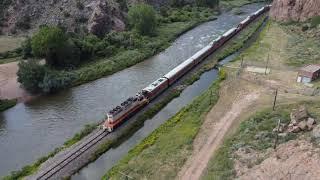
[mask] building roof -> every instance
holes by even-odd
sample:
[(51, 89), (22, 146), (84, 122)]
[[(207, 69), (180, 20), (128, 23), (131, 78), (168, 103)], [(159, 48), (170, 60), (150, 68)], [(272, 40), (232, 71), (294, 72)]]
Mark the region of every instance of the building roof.
[(320, 64), (311, 64), (313, 65), (308, 65), (300, 69), (300, 71), (309, 72), (310, 73), (314, 73), (320, 70)]

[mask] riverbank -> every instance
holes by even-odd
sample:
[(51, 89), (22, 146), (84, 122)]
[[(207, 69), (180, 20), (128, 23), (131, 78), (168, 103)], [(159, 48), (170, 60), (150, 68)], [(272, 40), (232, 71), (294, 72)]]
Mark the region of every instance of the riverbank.
[(0, 112), (4, 111), (16, 105), (17, 101), (18, 100), (12, 100), (2, 99), (4, 100), (0, 100)]

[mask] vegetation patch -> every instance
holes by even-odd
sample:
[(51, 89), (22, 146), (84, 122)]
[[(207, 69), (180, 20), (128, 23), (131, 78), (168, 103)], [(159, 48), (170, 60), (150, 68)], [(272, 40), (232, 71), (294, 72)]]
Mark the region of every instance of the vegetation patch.
[[(265, 152), (268, 148), (272, 148), (275, 142), (276, 134), (272, 131), (277, 125), (279, 118), (282, 123), (290, 123), (290, 113), (292, 109), (297, 108), (300, 104), (291, 104), (289, 105), (284, 105), (280, 106), (274, 111), (271, 109), (266, 109), (256, 114), (240, 124), (240, 126), (236, 132), (225, 140), (223, 144), (219, 149), (214, 155), (210, 161), (208, 167), (203, 176), (202, 179), (234, 179), (235, 177), (234, 162), (237, 157), (234, 154), (239, 148), (248, 147), (258, 152)], [(320, 116), (319, 111), (319, 107), (318, 103), (310, 102), (305, 102), (308, 109), (312, 116), (319, 118)], [(296, 138), (297, 134), (291, 133), (286, 136), (279, 136), (278, 143), (280, 144)], [(264, 160), (263, 159), (256, 163), (260, 163)]]
[(15, 100), (6, 100), (8, 99), (1, 100), (0, 98), (0, 112), (4, 111), (16, 105), (17, 101), (18, 100), (13, 99)]

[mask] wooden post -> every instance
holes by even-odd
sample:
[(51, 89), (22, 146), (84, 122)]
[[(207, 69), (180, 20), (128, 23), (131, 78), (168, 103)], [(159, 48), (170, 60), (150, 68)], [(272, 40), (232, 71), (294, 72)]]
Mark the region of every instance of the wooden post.
[(268, 53), (268, 57), (265, 70), (265, 74), (266, 76), (267, 72), (269, 61), (269, 55)]
[(280, 128), (281, 120), (280, 118), (278, 121), (277, 129), (275, 142), (274, 145), (273, 149), (274, 148), (275, 150), (278, 142), (278, 137), (280, 136), (278, 136)]
[(273, 111), (275, 111), (275, 107), (278, 93), (278, 89), (276, 89), (275, 94), (273, 105)]
[(212, 89), (210, 92), (210, 106), (212, 103)]
[(240, 63), (240, 68), (244, 67), (243, 66), (243, 62), (244, 60), (242, 56), (241, 65)]
[(118, 171), (121, 175), (125, 176), (126, 179), (134, 179), (134, 178), (120, 171)]

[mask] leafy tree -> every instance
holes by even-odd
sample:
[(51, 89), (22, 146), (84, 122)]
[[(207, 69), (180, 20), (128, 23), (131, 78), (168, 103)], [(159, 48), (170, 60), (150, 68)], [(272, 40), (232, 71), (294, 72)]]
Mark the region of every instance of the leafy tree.
[(140, 34), (143, 35), (153, 35), (156, 28), (157, 23), (156, 18), (156, 13), (152, 6), (145, 4), (137, 4), (129, 8), (128, 16), (130, 25)]
[(59, 68), (72, 67), (77, 66), (80, 62), (80, 48), (76, 47), (73, 41), (72, 42), (60, 27), (54, 27), (45, 26), (40, 28), (39, 32), (38, 32), (32, 37), (31, 44), (33, 54), (37, 57), (45, 57), (47, 64), (53, 67)]
[(45, 66), (39, 64), (38, 62), (34, 60), (29, 60), (31, 61), (21, 61), (19, 64), (19, 69), (17, 73), (18, 77), (18, 82), (20, 82), (26, 90), (32, 93), (36, 93), (40, 91), (41, 91), (41, 88), (39, 86), (39, 82), (42, 82), (44, 76), (46, 71), (46, 67), (43, 67)]
[(219, 4), (219, 0), (196, 0), (196, 4), (199, 6), (209, 7), (213, 8), (218, 6)]
[(19, 64), (19, 69), (17, 74), (18, 76), (18, 82), (20, 82), (26, 90), (32, 93), (52, 93), (70, 86), (74, 80), (76, 76), (72, 73), (67, 72), (63, 71), (59, 71), (53, 70), (44, 65), (42, 65), (38, 62), (34, 60), (29, 60), (31, 61), (21, 61)]
[(60, 49), (64, 48), (65, 44), (65, 43), (68, 39), (66, 35), (60, 28), (56, 27), (43, 26), (40, 29), (32, 38), (31, 44), (32, 46), (32, 50), (33, 54), (37, 57), (45, 57), (48, 52), (53, 49)]
[(43, 82), (39, 82), (39, 87), (40, 87), (42, 92), (45, 93), (52, 93), (62, 89), (64, 89), (70, 86), (74, 80), (75, 78), (74, 74), (65, 72), (50, 70), (48, 70), (45, 74), (42, 81)]

